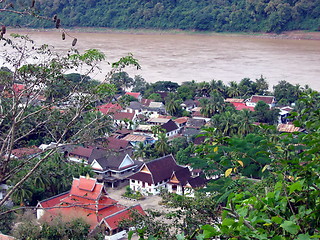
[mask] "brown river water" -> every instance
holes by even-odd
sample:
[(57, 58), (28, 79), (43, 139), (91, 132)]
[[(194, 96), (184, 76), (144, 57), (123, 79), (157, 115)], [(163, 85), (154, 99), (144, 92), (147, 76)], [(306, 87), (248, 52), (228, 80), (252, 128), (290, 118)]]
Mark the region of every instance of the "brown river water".
[[(131, 76), (140, 75), (148, 82), (165, 81), (171, 81), (180, 83), (193, 80), (200, 81), (222, 80), (226, 84), (233, 80), (238, 82), (243, 78), (247, 77), (253, 80), (263, 75), (271, 86), (277, 84), (280, 80), (285, 80), (293, 84), (307, 85), (316, 90), (320, 90), (320, 40), (279, 39), (252, 37), (237, 35), (224, 35), (149, 33), (140, 34), (124, 33), (100, 32), (89, 33), (81, 32), (68, 32), (78, 39), (76, 47), (81, 53), (86, 49), (95, 48), (106, 54), (108, 61), (112, 62), (131, 52), (139, 60), (142, 70), (130, 69), (126, 70)], [(36, 31), (24, 31), (23, 34), (27, 34), (38, 43), (46, 43), (54, 46), (57, 51), (66, 52), (71, 46), (72, 38), (67, 36), (65, 41), (61, 41), (61, 34), (57, 31), (40, 32)], [(103, 72), (93, 76), (98, 80), (102, 80), (104, 75), (111, 68), (105, 63), (101, 65)]]

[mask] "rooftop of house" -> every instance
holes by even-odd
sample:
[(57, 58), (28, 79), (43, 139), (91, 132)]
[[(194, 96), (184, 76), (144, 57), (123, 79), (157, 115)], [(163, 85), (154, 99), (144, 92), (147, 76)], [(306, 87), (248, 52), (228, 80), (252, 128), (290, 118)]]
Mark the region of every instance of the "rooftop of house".
[(299, 132), (303, 131), (303, 129), (299, 127), (297, 127), (292, 124), (280, 124), (277, 126), (277, 130), (280, 132), (286, 132), (288, 133)]
[(175, 122), (171, 120), (169, 120), (169, 121), (161, 125), (162, 128), (166, 130), (166, 132), (169, 132), (179, 129), (179, 128)]
[(162, 157), (143, 164), (141, 168), (139, 169), (141, 170), (128, 178), (135, 180), (140, 180), (152, 184), (160, 182), (164, 180), (168, 180), (171, 178), (172, 174), (174, 171), (178, 171), (184, 168), (176, 163), (176, 162), (172, 155), (169, 155)]
[(113, 115), (113, 119), (116, 120), (125, 120), (123, 119), (133, 120), (133, 119), (135, 115), (135, 113), (123, 112), (115, 112)]
[(150, 102), (149, 106), (147, 107), (154, 109), (164, 108), (164, 104), (161, 102)]
[(144, 99), (144, 97), (141, 101), (141, 104), (147, 107), (149, 107), (150, 103), (155, 101), (152, 99)]
[(26, 157), (37, 154), (38, 153), (42, 152), (43, 151), (39, 148), (35, 146), (31, 146), (31, 147), (20, 148), (12, 150), (12, 151), (11, 155), (15, 156), (17, 158), (21, 158)]
[(97, 110), (104, 114), (114, 113), (118, 111), (122, 110), (122, 108), (119, 104), (107, 103), (108, 104), (101, 105), (97, 107)]
[(153, 124), (162, 124), (166, 123), (170, 121), (170, 119), (166, 118), (161, 118), (157, 117), (159, 118), (152, 118), (147, 121), (148, 123)]
[(182, 124), (187, 123), (187, 122), (189, 118), (190, 117), (179, 117), (181, 118), (174, 119), (174, 123), (175, 122), (178, 124)]
[(81, 146), (76, 146), (76, 147), (68, 153), (71, 155), (75, 155), (80, 157), (89, 158), (92, 154), (92, 152), (97, 148), (90, 146), (85, 147)]
[(130, 134), (126, 136), (122, 139), (124, 140), (132, 142), (142, 142), (146, 141), (148, 137), (143, 135), (134, 134)]
[(107, 196), (103, 183), (99, 183), (94, 179), (86, 177), (81, 177), (78, 179), (74, 179), (70, 192), (58, 195), (49, 199), (43, 200), (37, 204), (38, 209), (42, 208), (46, 210), (42, 218), (44, 221), (48, 221), (52, 220), (52, 216), (60, 216), (64, 219), (69, 220), (76, 217), (84, 217), (91, 226), (91, 231), (97, 227), (102, 223), (105, 222), (107, 227), (111, 230), (118, 229), (118, 224), (121, 220), (130, 218), (130, 212), (132, 208), (142, 214), (145, 214), (140, 205), (136, 205), (128, 208), (120, 204), (115, 200)]
[(135, 110), (139, 110), (143, 109), (143, 107), (142, 103), (136, 101), (132, 101), (132, 103), (131, 101), (128, 107), (127, 105), (127, 108)]
[(203, 119), (199, 119), (189, 118), (187, 123), (187, 127), (195, 128), (199, 128), (205, 125), (206, 123), (207, 122)]
[[(102, 167), (102, 170), (119, 170), (117, 171), (131, 167), (139, 167), (141, 164), (141, 162), (132, 160), (128, 154), (127, 151), (121, 151), (117, 152), (110, 152), (106, 155), (100, 158), (94, 160)], [(127, 159), (126, 160), (126, 161), (123, 160)]]
[(225, 102), (236, 103), (242, 103), (246, 100), (244, 99), (230, 98), (226, 98), (225, 101)]
[(140, 98), (138, 97), (141, 96), (141, 93), (137, 92), (126, 92), (125, 95), (129, 95), (136, 98), (136, 99)]
[(108, 137), (106, 140), (107, 146), (106, 144), (106, 149), (111, 150), (115, 150), (120, 151), (118, 150), (126, 149), (131, 146), (129, 142), (130, 141), (122, 140), (124, 139), (120, 139), (113, 137)]
[(235, 109), (240, 111), (244, 109), (247, 109), (251, 111), (254, 111), (254, 107), (250, 106), (248, 106), (244, 103), (240, 102), (231, 102), (235, 108)]
[(260, 101), (262, 101), (268, 104), (273, 104), (275, 101), (275, 97), (273, 96), (264, 96), (258, 95), (254, 95), (248, 100), (251, 102), (256, 103)]

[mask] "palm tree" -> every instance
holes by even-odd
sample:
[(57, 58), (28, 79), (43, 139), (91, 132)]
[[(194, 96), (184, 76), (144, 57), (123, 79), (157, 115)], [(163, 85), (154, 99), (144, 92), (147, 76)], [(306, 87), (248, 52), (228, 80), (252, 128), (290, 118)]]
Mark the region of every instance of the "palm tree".
[(158, 139), (156, 143), (155, 144), (155, 148), (158, 153), (163, 156), (167, 155), (170, 151), (170, 147), (168, 143), (168, 138), (167, 138), (165, 133), (161, 133), (158, 135)]
[(253, 125), (254, 119), (251, 111), (247, 109), (243, 109), (243, 110), (239, 112), (239, 118), (237, 122), (238, 122), (238, 129), (237, 133), (240, 135), (244, 136), (252, 132), (255, 127), (254, 123)]
[(240, 96), (241, 92), (239, 88), (238, 83), (234, 81), (232, 81), (228, 84), (230, 84), (230, 86), (227, 91), (228, 95), (231, 97), (236, 97)]
[(31, 201), (32, 195), (32, 191), (25, 187), (26, 186), (22, 186), (15, 190), (11, 196), (12, 200), (17, 204), (20, 204), (22, 206), (26, 205), (26, 203)]
[(140, 142), (134, 147), (134, 151), (133, 155), (135, 159), (136, 157), (136, 159), (141, 161), (142, 160), (146, 159), (147, 157), (147, 150), (144, 144), (142, 143), (144, 142)]

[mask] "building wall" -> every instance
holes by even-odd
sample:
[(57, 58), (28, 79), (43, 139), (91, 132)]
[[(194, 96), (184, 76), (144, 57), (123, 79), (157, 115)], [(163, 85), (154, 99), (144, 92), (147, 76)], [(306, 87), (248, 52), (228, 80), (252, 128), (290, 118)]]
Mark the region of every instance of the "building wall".
[(155, 184), (157, 185), (151, 184), (149, 185), (148, 183), (136, 180), (134, 180), (130, 179), (130, 185), (129, 185), (132, 190), (137, 191), (138, 191), (144, 195), (146, 195), (151, 194), (156, 195), (160, 193), (160, 189), (165, 188), (166, 188), (166, 182), (163, 182), (165, 181)]

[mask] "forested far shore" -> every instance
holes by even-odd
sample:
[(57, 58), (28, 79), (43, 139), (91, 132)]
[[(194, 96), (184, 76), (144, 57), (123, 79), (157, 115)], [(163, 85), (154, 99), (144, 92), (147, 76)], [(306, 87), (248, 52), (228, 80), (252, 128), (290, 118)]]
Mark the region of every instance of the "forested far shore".
[[(201, 1), (193, 0), (183, 1), (153, 0), (140, 2), (131, 0), (117, 1), (108, 0), (108, 1), (94, 0), (66, 1), (62, 0), (45, 2), (36, 1), (34, 8), (34, 16), (41, 12), (41, 15), (51, 18), (56, 14), (60, 20), (63, 27), (102, 27), (122, 29), (174, 29), (204, 31), (227, 32), (279, 32), (295, 30), (304, 30), (319, 31), (320, 25), (320, 0), (309, 1), (301, 0), (294, 1), (290, 0), (279, 1), (271, 0), (259, 0)], [(19, 15), (12, 13), (6, 13), (2, 15), (1, 24), (18, 27), (53, 27), (54, 23), (50, 21), (45, 21), (31, 17)], [(30, 1), (26, 0), (13, 0), (12, 5), (13, 9), (17, 10), (30, 9)]]

